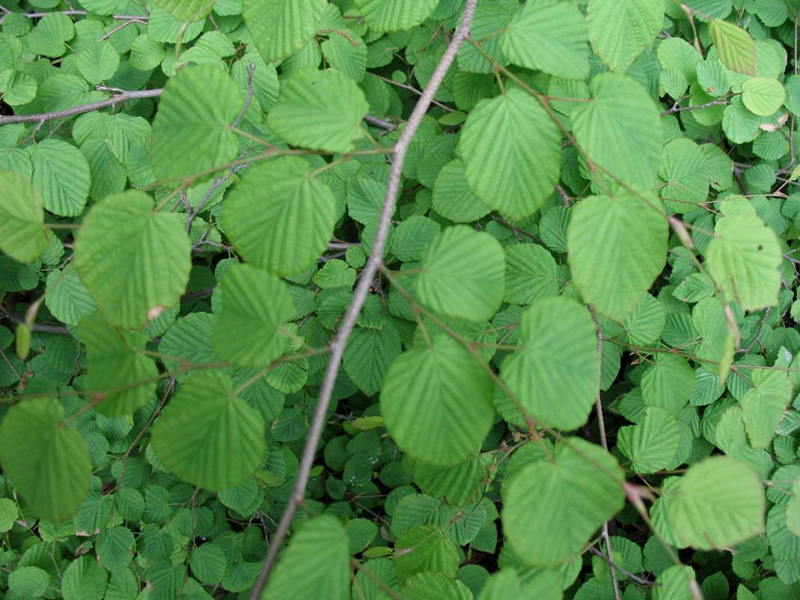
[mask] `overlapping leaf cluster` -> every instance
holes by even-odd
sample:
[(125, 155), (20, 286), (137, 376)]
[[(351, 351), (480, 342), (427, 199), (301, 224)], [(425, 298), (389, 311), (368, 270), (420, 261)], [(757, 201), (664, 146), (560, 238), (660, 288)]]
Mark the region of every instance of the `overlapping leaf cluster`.
[[(794, 133), (800, 113), (799, 0), (478, 0), (468, 40), (461, 46), (405, 156), (396, 210), (381, 221), (395, 144), (472, 2), (455, 0), (105, 0), (0, 0), (0, 496), (0, 594), (9, 599), (124, 600), (283, 599), (468, 599), (531, 598), (592, 600), (777, 599), (800, 597), (800, 299), (796, 297), (800, 171)], [(295, 508), (291, 488), (316, 449), (311, 475), (288, 540), (262, 594), (257, 578), (283, 512)], [(389, 239), (351, 336), (337, 337), (378, 236), (386, 225)], [(347, 343), (317, 449), (306, 443), (333, 346)]]

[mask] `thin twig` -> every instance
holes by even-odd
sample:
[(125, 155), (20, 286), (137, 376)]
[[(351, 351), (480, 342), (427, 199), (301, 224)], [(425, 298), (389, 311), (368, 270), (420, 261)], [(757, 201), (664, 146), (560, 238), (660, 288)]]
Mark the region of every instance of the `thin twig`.
[(637, 576), (610, 560), (603, 552), (592, 546), (588, 549), (591, 553), (599, 557), (615, 569), (621, 574), (627, 577), (635, 584), (642, 586), (658, 586), (658, 584), (654, 582)]
[[(24, 17), (29, 19), (40, 18), (44, 17), (50, 14), (63, 14), (69, 16), (87, 16), (89, 13), (83, 10), (68, 10), (64, 11), (39, 12), (27, 13), (13, 13), (16, 14), (20, 14)], [(115, 20), (135, 20), (148, 21), (150, 16), (145, 15), (129, 15), (115, 14), (110, 17)], [(0, 8), (4, 14), (2, 19), (0, 17), (0, 23), (1, 25), (5, 17), (13, 12), (0, 5)]]
[(6, 115), (0, 116), (0, 125), (16, 123), (24, 123), (41, 122), (74, 116), (113, 106), (129, 100), (148, 98), (152, 98), (161, 95), (163, 88), (158, 89), (131, 91), (122, 93), (111, 97), (105, 100), (53, 112), (36, 114), (12, 115)]
[(363, 118), (369, 124), (381, 128), (389, 132), (393, 131), (397, 129), (397, 125), (369, 115), (368, 115)]
[(293, 489), (271, 544), (266, 558), (250, 596), (251, 600), (258, 600), (266, 584), (282, 543), (287, 534), (299, 504), (303, 502), (309, 475), (327, 415), (327, 411), (345, 348), (358, 316), (368, 295), (371, 284), (382, 262), (383, 251), (387, 240), (391, 218), (395, 208), (404, 160), (410, 144), (450, 66), (453, 62), (462, 43), (469, 33), (478, 0), (467, 0), (460, 26), (433, 73), (395, 146), (385, 197), (370, 255), (352, 300), (342, 321), (336, 337), (331, 344), (331, 357), (328, 363)]
[(719, 100), (715, 100), (701, 105), (697, 105), (682, 107), (674, 106), (666, 111), (662, 112), (660, 116), (663, 117), (677, 112), (697, 110), (707, 108), (714, 106), (723, 105), (727, 105), (728, 101), (725, 99), (721, 99)]
[[(603, 335), (594, 305), (588, 305), (596, 330), (598, 352), (598, 389), (596, 397), (596, 410), (601, 440), (601, 444), (604, 450), (608, 453), (608, 443), (600, 391), (602, 386), (602, 373)], [(608, 557), (609, 570), (611, 577), (615, 600), (621, 600), (621, 595), (617, 578), (616, 571), (613, 564), (613, 560), (608, 523), (607, 521), (603, 523), (602, 532), (603, 541), (605, 545), (605, 552)]]

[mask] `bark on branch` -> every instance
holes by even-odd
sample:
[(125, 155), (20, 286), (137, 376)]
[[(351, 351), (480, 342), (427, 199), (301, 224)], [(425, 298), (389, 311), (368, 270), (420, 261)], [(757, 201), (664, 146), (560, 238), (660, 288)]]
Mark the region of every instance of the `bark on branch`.
[(347, 342), (366, 299), (374, 278), (382, 263), (383, 252), (387, 240), (390, 222), (396, 203), (403, 165), (410, 143), (416, 133), (461, 45), (469, 34), (476, 6), (478, 0), (467, 0), (460, 24), (420, 98), (394, 147), (392, 164), (378, 226), (370, 254), (352, 300), (341, 323), (338, 333), (331, 345), (331, 357), (327, 367), (292, 493), (270, 544), (266, 558), (250, 596), (250, 600), (258, 600), (266, 584), (282, 543), (286, 536), (298, 507), (303, 501), (316, 450), (323, 430), (332, 393)]

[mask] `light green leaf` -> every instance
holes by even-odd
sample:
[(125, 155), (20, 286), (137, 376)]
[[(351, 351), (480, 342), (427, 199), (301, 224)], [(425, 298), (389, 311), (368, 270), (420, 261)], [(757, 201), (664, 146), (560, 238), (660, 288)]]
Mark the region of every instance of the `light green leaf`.
[(314, 35), (327, 2), (323, 0), (244, 0), (242, 8), (243, 19), (259, 53), (266, 63), (281, 60), (300, 50)]
[(599, 357), (595, 327), (589, 312), (575, 301), (561, 297), (541, 299), (529, 306), (522, 315), (519, 343), (522, 347), (504, 361), (501, 368), (502, 379), (534, 419), (542, 424), (567, 430), (577, 428), (585, 423), (593, 406), (598, 386)]
[(226, 234), (239, 253), (248, 261), (281, 276), (297, 274), (312, 265), (325, 250), (332, 236), (336, 217), (336, 199), (327, 185), (309, 175), (309, 164), (300, 157), (282, 157), (250, 168), (229, 194), (224, 206), (222, 221)]
[(716, 456), (692, 465), (674, 486), (670, 487), (661, 501), (667, 501), (665, 518), (680, 548), (689, 547), (704, 550), (720, 549), (746, 540), (764, 531), (765, 498), (759, 477), (751, 469), (731, 458)]
[(97, 85), (112, 78), (119, 67), (120, 63), (120, 56), (110, 41), (102, 41), (93, 43), (84, 48), (78, 53), (77, 62), (77, 66), (80, 73), (89, 83)]
[(148, 196), (135, 190), (109, 197), (94, 205), (84, 220), (75, 242), (75, 268), (104, 316), (116, 325), (133, 328), (143, 325), (156, 317), (165, 309), (177, 303), (187, 284), (191, 267), (191, 245), (177, 214), (153, 213), (154, 201)]
[(217, 0), (153, 0), (154, 5), (166, 11), (176, 19), (183, 22), (188, 23), (201, 20), (205, 18), (211, 10)]
[(633, 426), (622, 427), (618, 432), (618, 445), (620, 452), (631, 459), (631, 467), (638, 473), (648, 474), (668, 468), (679, 449), (680, 443), (680, 434), (677, 421), (671, 414), (662, 409), (652, 406), (645, 409), (645, 415), (639, 423)]
[(686, 404), (692, 392), (694, 385), (695, 373), (686, 359), (681, 356), (665, 353), (657, 353), (652, 358), (641, 379), (643, 401), (645, 406), (660, 407), (676, 417)]
[[(400, 536), (395, 544), (398, 555), (395, 562), (398, 582), (402, 583), (418, 573), (443, 574), (452, 579), (458, 567), (459, 559), (458, 552), (454, 543), (443, 536), (441, 529), (433, 524), (411, 528)], [(421, 598), (427, 598), (424, 594)]]
[(651, 45), (664, 25), (664, 0), (590, 0), (587, 14), (588, 35), (594, 51), (612, 71), (623, 73), (642, 52)]
[(115, 417), (133, 413), (151, 399), (156, 389), (158, 370), (154, 360), (143, 353), (148, 340), (147, 336), (141, 333), (121, 331), (109, 326), (98, 313), (81, 320), (80, 327), (81, 340), (86, 346), (88, 358), (87, 371), (87, 387), (93, 397), (103, 397), (96, 407), (98, 412), (109, 417)]
[(715, 234), (708, 247), (706, 256), (708, 271), (718, 286), (724, 290), (730, 300), (735, 300), (743, 310), (756, 310), (777, 304), (781, 282), (780, 267), (782, 259), (780, 244), (774, 231), (765, 225), (751, 207), (746, 210), (739, 211), (719, 219), (715, 227)]
[(539, 298), (558, 295), (560, 277), (557, 265), (552, 255), (544, 247), (534, 244), (518, 244), (505, 247), (506, 265), (506, 275), (504, 301), (514, 304), (529, 304)]
[(282, 331), (283, 325), (291, 319), (294, 313), (294, 306), (286, 285), (275, 275), (252, 266), (243, 264), (233, 264), (226, 269), (219, 286), (223, 304), (219, 320), (212, 337), (212, 345), (217, 356), (238, 365), (260, 368), (266, 367), (285, 352), (288, 339)]
[(420, 24), (431, 15), (440, 0), (355, 0), (356, 5), (364, 16), (365, 20), (372, 30), (379, 32), (402, 30), (406, 30)]
[(775, 434), (779, 423), (787, 406), (792, 399), (792, 384), (786, 371), (758, 369), (751, 371), (750, 381), (752, 385), (741, 399), (740, 403), (742, 408), (745, 426), (751, 446), (757, 449), (766, 449)]
[[(464, 159), (467, 180), (475, 194), (488, 206), (513, 219), (521, 219), (538, 210), (552, 193), (559, 178), (561, 150), (561, 132), (538, 101), (520, 89), (510, 89), (504, 95), (481, 101), (469, 115), (462, 130), (459, 150)], [(504, 139), (504, 144), (496, 144), (495, 139)]]
[(520, 560), (527, 565), (556, 565), (564, 562), (580, 552), (595, 531), (622, 509), (625, 498), (623, 487), (624, 475), (615, 458), (597, 446), (578, 438), (571, 437), (557, 446), (552, 460), (540, 460), (527, 465), (509, 484), (503, 491), (502, 524), (509, 542)]
[(554, 0), (532, 0), (525, 3), (512, 20), (506, 29), (501, 44), (503, 52), (509, 61), (522, 67), (543, 71), (552, 75), (569, 79), (585, 79), (589, 74), (588, 45), (588, 35), (583, 16), (576, 6)]
[(361, 122), (369, 110), (369, 105), (362, 91), (353, 80), (337, 71), (329, 69), (324, 71), (304, 70), (296, 72), (284, 83), (278, 100), (268, 115), (268, 122), (273, 131), (292, 145), (334, 153), (346, 153), (353, 149), (353, 142), (362, 136)]
[(627, 76), (607, 73), (595, 76), (590, 83), (592, 98), (590, 102), (577, 105), (572, 114), (574, 132), (578, 143), (588, 155), (589, 159), (612, 174), (608, 176), (601, 172), (598, 176), (606, 180), (608, 186), (614, 186), (613, 178), (617, 178), (626, 183), (646, 189), (655, 184), (662, 150), (662, 125), (659, 111), (649, 94), (639, 83)]
[(37, 143), (33, 152), (33, 184), (41, 194), (44, 208), (58, 216), (76, 216), (82, 213), (88, 197), (91, 182), (89, 165), (82, 153), (74, 146), (61, 140), (53, 139), (46, 139)]
[(663, 304), (653, 296), (646, 293), (634, 309), (625, 320), (623, 324), (627, 341), (636, 346), (646, 346), (656, 342), (661, 336), (664, 329), (666, 317)]
[(31, 262), (42, 254), (48, 244), (48, 235), (43, 225), (44, 217), (41, 198), (36, 189), (21, 175), (12, 171), (0, 171), (0, 249), (16, 261), (23, 263)]
[(491, 427), (494, 413), (492, 402), (492, 380), (478, 365), (472, 355), (455, 341), (446, 337), (438, 337), (433, 347), (408, 350), (395, 359), (386, 375), (380, 399), (381, 412), (388, 430), (399, 447), (410, 456), (440, 466), (453, 466), (463, 461), (477, 450)]
[(467, 226), (448, 227), (428, 245), (423, 256), (422, 271), (415, 282), (415, 288), (421, 301), (430, 308), (444, 315), (476, 321), (489, 320), (499, 308), (503, 298), (505, 263), (502, 248), (495, 238), (483, 232), (478, 232)]
[(706, 202), (708, 198), (709, 179), (705, 165), (705, 157), (699, 146), (694, 142), (685, 138), (677, 138), (667, 143), (664, 147), (658, 176), (666, 183), (660, 190), (660, 195), (667, 201), (672, 200), (666, 205), (673, 211), (679, 213), (687, 213), (697, 209), (697, 204)]
[(291, 540), (287, 549), (278, 563), (266, 589), (262, 596), (263, 600), (283, 600), (287, 598), (298, 600), (318, 600), (323, 589), (326, 600), (345, 600), (349, 598), (351, 572), (348, 540), (344, 528), (334, 516), (320, 516), (304, 523), (299, 531)]
[(745, 30), (731, 23), (715, 18), (709, 25), (709, 32), (719, 54), (720, 61), (728, 68), (741, 74), (755, 75), (756, 63), (756, 48), (754, 40)]
[(742, 91), (742, 100), (745, 106), (752, 112), (757, 115), (764, 116), (769, 116), (779, 109), (783, 104), (785, 93), (784, 89), (780, 82), (775, 79), (754, 77), (743, 82), (741, 87)]
[(607, 196), (594, 196), (584, 199), (574, 207), (567, 231), (568, 258), (574, 281), (585, 301), (594, 305), (597, 311), (610, 318), (621, 321), (632, 312), (665, 266), (668, 234), (668, 225), (659, 200), (649, 193), (641, 193), (637, 196), (627, 192), (621, 192), (612, 198)]
[(159, 107), (153, 123), (150, 157), (154, 172), (158, 178), (182, 177), (223, 165), (235, 158), (238, 151), (237, 137), (231, 130), (231, 124), (242, 109), (244, 97), (229, 75), (214, 65), (187, 66), (168, 80), (160, 99)]
[(180, 390), (163, 411), (153, 429), (152, 445), (159, 458), (175, 475), (192, 484), (214, 491), (229, 489), (242, 483), (257, 470), (265, 452), (264, 425), (259, 412), (234, 395), (233, 384), (229, 377), (217, 371), (196, 372), (183, 383)]
[(15, 521), (19, 516), (19, 512), (16, 503), (12, 500), (8, 498), (0, 498), (0, 533), (4, 533), (12, 529)]
[(464, 583), (441, 572), (418, 572), (407, 579), (403, 588), (403, 600), (472, 600), (473, 597), (469, 589)]
[(96, 305), (82, 282), (72, 266), (68, 265), (63, 271), (54, 270), (48, 274), (45, 300), (45, 304), (50, 312), (60, 321), (68, 325), (77, 325), (82, 318), (89, 315), (96, 310)]
[(0, 462), (5, 473), (27, 503), (38, 516), (49, 521), (60, 522), (70, 517), (78, 510), (88, 491), (91, 465), (86, 444), (77, 430), (60, 425), (65, 416), (63, 407), (55, 398), (31, 398), (11, 407), (0, 425)]
[(467, 180), (464, 163), (459, 158), (442, 167), (435, 182), (433, 193), (432, 205), (435, 212), (447, 219), (457, 223), (469, 223), (482, 218), (492, 210), (485, 204), (472, 191)]

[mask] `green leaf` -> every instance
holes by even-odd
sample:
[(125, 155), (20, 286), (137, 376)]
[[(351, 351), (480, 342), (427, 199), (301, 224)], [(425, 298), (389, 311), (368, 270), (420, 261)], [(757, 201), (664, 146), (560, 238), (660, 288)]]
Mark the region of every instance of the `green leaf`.
[(204, 19), (210, 12), (217, 0), (153, 0), (154, 5), (166, 11), (176, 19), (183, 22), (188, 23)]
[(668, 224), (660, 202), (649, 193), (634, 194), (621, 191), (613, 197), (595, 196), (584, 199), (574, 207), (567, 231), (568, 258), (574, 281), (585, 301), (594, 305), (598, 312), (610, 318), (621, 321), (632, 312), (664, 267), (666, 259)]
[(595, 531), (622, 509), (625, 498), (623, 487), (624, 475), (615, 458), (600, 448), (581, 439), (572, 437), (566, 439), (557, 446), (552, 459), (536, 461), (524, 467), (503, 491), (502, 523), (509, 542), (520, 560), (527, 565), (555, 565), (566, 561), (580, 552)]
[(379, 32), (406, 30), (420, 24), (431, 15), (439, 0), (355, 0), (355, 4), (363, 15), (367, 23), (372, 30)]
[(106, 573), (91, 556), (81, 556), (70, 564), (63, 573), (62, 590), (64, 600), (102, 600), (106, 592), (108, 581), (108, 577)]
[(464, 163), (459, 158), (442, 167), (435, 182), (433, 193), (432, 205), (434, 211), (448, 220), (458, 223), (469, 223), (480, 219), (488, 214), (492, 210), (479, 199), (472, 191), (467, 180)]
[(522, 316), (519, 342), (522, 347), (504, 361), (501, 368), (502, 379), (533, 418), (542, 424), (567, 430), (577, 428), (585, 423), (593, 406), (598, 387), (599, 356), (595, 328), (589, 312), (575, 301), (561, 297), (540, 299), (526, 309)]
[(13, 527), (14, 523), (19, 516), (19, 512), (16, 503), (12, 500), (8, 498), (0, 498), (0, 533), (4, 533), (11, 530)]
[(250, 168), (239, 184), (234, 187), (225, 202), (222, 219), (225, 232), (239, 253), (248, 261), (278, 275), (295, 275), (310, 267), (325, 250), (332, 236), (336, 217), (336, 200), (328, 186), (310, 176), (308, 163), (299, 157), (282, 157)]
[(291, 540), (289, 546), (278, 563), (266, 589), (262, 596), (263, 600), (282, 600), (289, 597), (298, 600), (317, 600), (322, 589), (325, 597), (331, 600), (345, 600), (349, 598), (351, 572), (348, 540), (344, 529), (338, 520), (331, 516), (321, 516), (305, 522), (300, 530)]
[(476, 321), (489, 320), (499, 308), (503, 299), (505, 264), (502, 248), (495, 238), (483, 232), (477, 232), (467, 226), (454, 226), (446, 229), (429, 244), (423, 256), (422, 271), (415, 282), (415, 288), (421, 301), (430, 308), (444, 315)]
[(740, 401), (743, 412), (745, 426), (751, 446), (757, 449), (766, 449), (775, 434), (779, 423), (787, 406), (792, 399), (792, 384), (786, 371), (757, 369), (751, 372), (750, 381), (752, 386), (745, 394)]
[(87, 386), (92, 397), (102, 399), (95, 408), (99, 413), (111, 417), (132, 414), (151, 399), (156, 389), (158, 370), (154, 360), (143, 353), (148, 340), (147, 336), (141, 333), (120, 331), (108, 325), (98, 313), (81, 320), (80, 329), (81, 340), (86, 346), (88, 358), (87, 371)]
[(135, 543), (135, 539), (133, 533), (128, 529), (124, 527), (112, 527), (101, 532), (97, 539), (97, 555), (100, 562), (105, 569), (112, 573), (121, 573), (125, 571), (133, 558), (133, 550)]
[(741, 463), (731, 458), (718, 456), (706, 459), (691, 466), (675, 486), (671, 486), (661, 501), (667, 500), (666, 520), (680, 548), (691, 546), (696, 549), (709, 550), (727, 547), (748, 539), (764, 531), (765, 499), (760, 480), (756, 473)]
[(715, 18), (709, 25), (709, 32), (719, 54), (720, 61), (728, 68), (741, 74), (755, 75), (756, 63), (756, 48), (754, 40), (745, 30), (731, 23)]
[(76, 147), (61, 140), (47, 139), (36, 144), (32, 157), (33, 167), (33, 184), (41, 194), (44, 208), (54, 214), (61, 216), (76, 216), (82, 213), (88, 197), (90, 186), (90, 169), (85, 157)]
[(743, 310), (755, 310), (776, 305), (778, 300), (778, 292), (781, 286), (781, 275), (779, 270), (782, 259), (782, 252), (776, 235), (754, 212), (749, 206), (746, 210), (739, 211), (719, 219), (715, 227), (715, 234), (708, 247), (706, 256), (708, 271), (715, 282), (726, 294), (729, 299), (737, 302)]
[(206, 584), (216, 584), (221, 582), (226, 572), (228, 565), (227, 557), (224, 552), (220, 547), (209, 544), (204, 544), (193, 550), (189, 559), (192, 572), (199, 581)]
[(284, 353), (288, 339), (282, 331), (283, 325), (291, 319), (294, 313), (294, 306), (286, 285), (276, 276), (252, 266), (243, 264), (233, 264), (226, 269), (220, 281), (219, 292), (222, 296), (223, 306), (218, 323), (213, 333), (212, 344), (215, 352), (221, 359), (244, 366), (262, 368), (267, 366)]
[(381, 329), (369, 329), (356, 327), (350, 336), (343, 358), (343, 366), (353, 383), (368, 396), (375, 395), (381, 388), (386, 374), (391, 364), (401, 354), (401, 340), (397, 329), (390, 323), (385, 323)]
[(642, 52), (651, 45), (664, 25), (664, 0), (592, 0), (589, 4), (587, 14), (588, 36), (594, 51), (611, 70), (623, 73)]
[(50, 575), (44, 570), (38, 567), (32, 566), (17, 567), (8, 575), (8, 587), (10, 591), (23, 597), (40, 597), (44, 595), (49, 587), (50, 579)]
[(129, 328), (139, 327), (158, 316), (164, 309), (177, 304), (186, 287), (191, 267), (191, 246), (178, 215), (153, 212), (154, 204), (153, 199), (139, 191), (129, 191), (107, 198), (93, 206), (84, 220), (75, 243), (75, 268), (104, 316), (116, 325)]
[(301, 49), (314, 35), (318, 27), (319, 20), (327, 3), (323, 0), (243, 0), (242, 16), (256, 48), (266, 64), (284, 59)]
[(68, 265), (63, 271), (55, 270), (48, 274), (45, 300), (45, 304), (53, 316), (63, 323), (70, 325), (77, 325), (83, 317), (87, 316), (96, 311), (96, 305), (85, 286), (72, 266)]
[(584, 80), (589, 74), (588, 45), (587, 29), (583, 16), (576, 6), (553, 0), (533, 0), (524, 4), (514, 17), (506, 29), (501, 44), (504, 55), (513, 63), (523, 67), (542, 71), (558, 77)]
[(764, 116), (769, 116), (782, 107), (785, 96), (785, 92), (783, 87), (780, 82), (775, 79), (767, 78), (757, 78), (753, 77), (743, 82), (741, 87), (742, 91), (742, 100), (745, 106), (752, 112), (757, 115)]
[(79, 433), (73, 429), (62, 425), (65, 416), (63, 408), (56, 399), (47, 397), (26, 400), (11, 407), (0, 425), (0, 462), (5, 473), (30, 507), (40, 518), (59, 523), (76, 513), (88, 492), (91, 465), (86, 444)]
[(441, 529), (433, 524), (410, 528), (398, 538), (395, 545), (398, 555), (395, 562), (397, 571), (397, 579), (399, 583), (403, 583), (417, 573), (427, 572), (447, 575), (450, 579), (454, 576), (459, 564), (458, 552), (454, 543), (443, 536)]
[(652, 358), (641, 379), (643, 401), (645, 406), (652, 406), (662, 408), (674, 416), (678, 416), (681, 410), (686, 404), (693, 390), (695, 377), (694, 371), (689, 365), (686, 359), (681, 356), (665, 353), (657, 353)]
[(472, 355), (451, 338), (438, 337), (433, 347), (406, 351), (393, 362), (386, 375), (380, 399), (380, 405), (385, 424), (398, 446), (411, 457), (441, 466), (453, 466), (463, 461), (477, 450), (491, 427), (494, 413), (492, 402), (492, 380), (476, 363)]
[(639, 423), (633, 426), (622, 427), (618, 432), (618, 447), (620, 452), (631, 459), (631, 467), (638, 473), (652, 473), (668, 468), (679, 449), (680, 443), (680, 434), (677, 421), (671, 414), (664, 410), (656, 407), (647, 407), (645, 411), (645, 415)]
[(77, 62), (78, 70), (89, 83), (97, 85), (112, 78), (119, 67), (120, 63), (120, 56), (110, 41), (95, 42), (82, 49), (78, 55)]
[(512, 304), (529, 304), (540, 298), (558, 295), (560, 276), (556, 262), (552, 255), (544, 248), (535, 244), (518, 244), (505, 247), (506, 267), (506, 272), (504, 300)]
[[(273, 131), (292, 145), (333, 153), (346, 153), (353, 149), (355, 140), (363, 136), (361, 122), (369, 110), (369, 105), (362, 91), (353, 80), (337, 71), (329, 69), (324, 71), (302, 70), (295, 73), (284, 83), (278, 100), (268, 115), (268, 122)], [(308, 118), (310, 114), (314, 115), (313, 119)]]
[(403, 588), (403, 599), (408, 600), (472, 600), (472, 595), (469, 588), (462, 582), (439, 572), (424, 572), (418, 573), (407, 579)]
[[(464, 159), (466, 176), (473, 191), (486, 205), (513, 219), (521, 219), (538, 210), (553, 192), (559, 177), (561, 150), (561, 133), (539, 101), (519, 89), (510, 89), (505, 94), (489, 100), (482, 100), (469, 115), (461, 133), (459, 149)], [(496, 139), (504, 139), (503, 144), (496, 143)]]
[(709, 177), (706, 170), (704, 154), (696, 143), (686, 138), (677, 138), (667, 143), (664, 147), (659, 172), (659, 176), (665, 183), (660, 192), (661, 197), (668, 201), (667, 207), (678, 213), (688, 213), (697, 209), (697, 205), (707, 201), (708, 197)]
[(237, 156), (238, 142), (236, 135), (231, 131), (231, 125), (241, 110), (244, 102), (244, 97), (229, 75), (215, 66), (210, 65), (186, 66), (168, 81), (161, 96), (158, 111), (153, 123), (150, 157), (154, 172), (158, 178), (181, 178), (225, 164)]
[[(662, 150), (662, 128), (659, 110), (645, 89), (639, 83), (627, 76), (608, 73), (595, 76), (590, 83), (592, 98), (591, 102), (578, 104), (572, 114), (574, 133), (578, 143), (592, 162), (623, 182), (646, 189), (655, 184)], [(598, 175), (607, 181), (607, 185), (614, 185), (609, 175), (607, 180), (604, 171)]]
[(48, 235), (43, 225), (44, 217), (41, 197), (35, 188), (21, 175), (12, 171), (0, 171), (0, 249), (16, 261), (23, 263), (30, 262), (39, 257), (48, 245)]
[(242, 483), (256, 471), (262, 460), (265, 450), (264, 423), (256, 410), (234, 395), (233, 384), (229, 377), (217, 371), (197, 372), (185, 381), (178, 393), (164, 409), (153, 429), (152, 445), (159, 458), (175, 475), (192, 484), (214, 491), (229, 489)]

